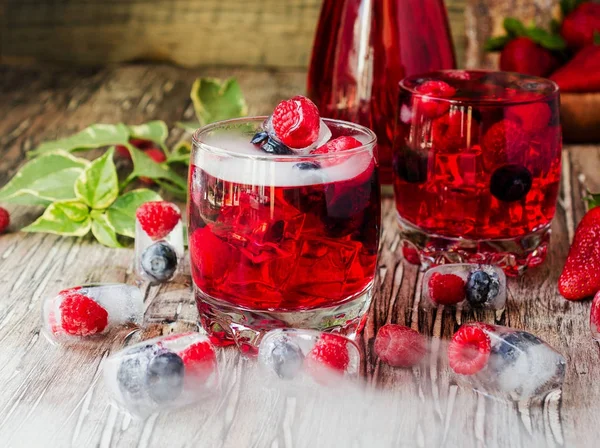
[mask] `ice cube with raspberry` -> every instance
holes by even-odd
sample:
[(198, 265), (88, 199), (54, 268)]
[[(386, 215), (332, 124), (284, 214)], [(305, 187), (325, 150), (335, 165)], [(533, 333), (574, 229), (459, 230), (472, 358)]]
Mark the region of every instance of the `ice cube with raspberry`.
[(302, 379), (308, 378), (321, 384), (331, 384), (346, 378), (357, 378), (360, 361), (360, 353), (355, 343), (341, 335), (310, 330), (285, 328), (272, 330), (265, 335), (260, 343), (258, 357), (260, 365), (273, 377), (285, 380)]
[(466, 263), (438, 265), (425, 273), (422, 284), (421, 304), (424, 309), (435, 308), (442, 305), (463, 309), (503, 309), (506, 301), (506, 276), (500, 268), (490, 265)]
[(51, 342), (69, 345), (93, 341), (119, 328), (141, 326), (143, 319), (143, 298), (140, 290), (134, 286), (116, 283), (114, 284), (95, 284), (72, 287), (61, 291), (55, 296), (50, 296), (45, 299), (42, 306), (43, 326), (43, 332)]
[(152, 284), (164, 283), (174, 278), (178, 272), (184, 253), (183, 229), (180, 210), (175, 204), (165, 201), (146, 202), (138, 208), (136, 214), (135, 255), (135, 270), (137, 278), (141, 281), (146, 281)]
[(128, 347), (110, 356), (105, 362), (103, 374), (106, 386), (113, 403), (133, 416), (143, 418), (157, 411), (177, 408), (199, 402), (216, 393), (219, 389), (219, 379), (216, 356), (212, 345), (205, 333), (191, 332), (165, 336), (145, 341)]
[(456, 379), (459, 384), (488, 395), (503, 399), (518, 401), (538, 397), (542, 397), (551, 391), (560, 388), (564, 380), (566, 365), (566, 359), (549, 345), (534, 335), (524, 331), (482, 323), (469, 323), (460, 327), (453, 337), (448, 347), (448, 356), (449, 366), (456, 375)]

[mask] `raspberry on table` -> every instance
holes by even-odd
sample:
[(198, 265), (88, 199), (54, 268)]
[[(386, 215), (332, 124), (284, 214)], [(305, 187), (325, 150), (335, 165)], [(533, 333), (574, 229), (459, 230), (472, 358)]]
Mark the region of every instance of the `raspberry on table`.
[(490, 356), (491, 347), (489, 337), (481, 326), (477, 326), (463, 325), (454, 335), (448, 347), (448, 353), (449, 365), (456, 373), (464, 375), (472, 375), (478, 372), (485, 367)]
[(10, 223), (10, 217), (9, 212), (5, 209), (1, 207), (0, 208), (0, 233), (3, 233), (8, 227)]
[(350, 359), (347, 347), (347, 340), (343, 337), (335, 334), (323, 333), (310, 352), (307, 356), (305, 361), (309, 370), (314, 372), (319, 370), (323, 366), (342, 374), (349, 365)]
[(106, 310), (96, 302), (83, 294), (71, 293), (65, 297), (60, 305), (61, 317), (61, 325), (65, 332), (71, 335), (82, 336), (87, 336), (100, 333), (108, 326), (108, 314)]
[(195, 377), (196, 380), (205, 381), (209, 377), (216, 367), (216, 358), (214, 350), (211, 344), (207, 341), (201, 341), (190, 346), (183, 351), (179, 353), (185, 367), (186, 375), (190, 374)]
[(429, 279), (428, 284), (430, 298), (435, 302), (442, 305), (446, 305), (457, 304), (465, 299), (465, 283), (463, 279), (457, 275), (453, 274), (443, 274), (435, 272)]
[(142, 205), (137, 209), (136, 214), (138, 220), (141, 227), (148, 235), (151, 239), (156, 240), (162, 239), (168, 235), (180, 221), (181, 215), (176, 205), (166, 201), (157, 201), (153, 202), (148, 202)]
[(393, 324), (387, 324), (378, 331), (375, 341), (374, 348), (376, 353), (381, 360), (391, 366), (398, 367), (411, 367), (419, 363), (423, 358), (427, 351), (425, 338), (419, 333), (409, 327)]
[(317, 141), (320, 129), (320, 117), (318, 109), (314, 103), (307, 98), (302, 96), (295, 96), (292, 99), (280, 102), (274, 110), (271, 119), (273, 128), (278, 139), (288, 147), (297, 149), (307, 147)]

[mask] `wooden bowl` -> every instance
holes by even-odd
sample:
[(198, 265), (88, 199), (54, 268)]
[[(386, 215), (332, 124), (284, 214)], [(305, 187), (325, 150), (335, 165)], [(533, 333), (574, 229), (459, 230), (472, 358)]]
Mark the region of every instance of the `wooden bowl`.
[(560, 97), (561, 105), (561, 120), (563, 132), (563, 139), (565, 142), (586, 143), (600, 142), (600, 93), (561, 93)]

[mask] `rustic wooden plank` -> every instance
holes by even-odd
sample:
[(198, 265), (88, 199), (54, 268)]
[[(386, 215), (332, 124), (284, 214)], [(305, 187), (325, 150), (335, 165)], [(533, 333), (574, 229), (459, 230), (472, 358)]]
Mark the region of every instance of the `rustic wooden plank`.
[[(440, 310), (430, 315), (418, 309), (421, 272), (401, 260), (392, 199), (383, 201), (383, 235), (379, 265), (378, 289), (365, 330), (359, 340), (363, 357), (364, 384), (336, 388), (304, 387), (276, 390), (268, 386), (252, 361), (242, 360), (234, 349), (218, 351), (223, 387), (220, 395), (190, 409), (156, 415), (143, 422), (135, 421), (108, 405), (100, 373), (103, 358), (126, 343), (163, 334), (196, 328), (196, 311), (187, 275), (168, 285), (145, 290), (147, 328), (133, 335), (122, 334), (89, 350), (69, 350), (50, 346), (40, 335), (39, 311), (43, 297), (73, 284), (95, 281), (120, 281), (132, 283), (132, 249), (107, 249), (88, 239), (17, 233), (18, 228), (34, 219), (41, 210), (12, 206), (12, 232), (0, 238), (0, 384), (0, 438), (5, 446), (242, 446), (325, 446), (329, 445), (378, 446), (447, 446), (482, 447), (596, 446), (600, 415), (600, 392), (595, 384), (600, 369), (598, 344), (591, 340), (588, 329), (589, 302), (567, 302), (558, 295), (556, 284), (575, 226), (585, 212), (581, 197), (586, 188), (600, 192), (600, 147), (578, 146), (564, 152), (563, 183), (547, 263), (509, 282), (509, 301), (504, 313), (464, 313), (459, 315)], [(24, 151), (47, 138), (66, 135), (96, 121), (125, 121), (131, 123), (160, 118), (172, 125), (177, 120), (190, 118), (189, 86), (196, 75), (237, 76), (247, 96), (252, 113), (265, 113), (281, 98), (304, 90), (304, 72), (233, 71), (220, 69), (186, 70), (164, 66), (137, 65), (85, 71), (0, 68), (0, 116), (1, 147), (0, 184), (5, 182), (23, 160)], [(455, 385), (443, 361), (445, 342), (460, 323), (473, 320), (502, 323), (534, 332), (567, 355), (568, 365), (564, 393), (551, 395), (541, 404), (509, 405), (485, 398)], [(378, 362), (372, 348), (377, 329), (389, 322), (401, 322), (435, 338), (429, 365), (403, 371)]]

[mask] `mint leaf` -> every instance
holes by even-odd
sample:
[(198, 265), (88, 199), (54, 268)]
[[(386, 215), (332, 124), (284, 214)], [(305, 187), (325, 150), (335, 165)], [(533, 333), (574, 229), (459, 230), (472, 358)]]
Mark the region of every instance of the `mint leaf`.
[(96, 159), (88, 166), (84, 170), (75, 182), (75, 193), (77, 198), (90, 207), (96, 209), (103, 209), (108, 207), (114, 202), (118, 195), (119, 191), (117, 174), (113, 159), (114, 148), (112, 148)]
[(24, 232), (40, 232), (71, 236), (84, 236), (89, 232), (91, 225), (88, 206), (78, 201), (60, 201), (51, 204), (39, 218), (32, 224), (22, 229)]
[(57, 140), (45, 142), (40, 145), (35, 149), (29, 152), (29, 155), (37, 155), (49, 151), (58, 150), (62, 150), (70, 152), (107, 146), (127, 143), (129, 136), (129, 128), (123, 124), (112, 125), (110, 124), (95, 124), (88, 127), (82, 131), (69, 137)]
[(514, 37), (523, 36), (527, 34), (527, 30), (521, 21), (515, 18), (509, 17), (504, 19), (503, 25), (509, 36)]
[(106, 211), (106, 216), (108, 221), (116, 233), (133, 238), (135, 237), (136, 209), (145, 202), (158, 201), (162, 199), (158, 193), (148, 189), (136, 189), (128, 192), (118, 198)]
[(87, 160), (75, 157), (64, 151), (54, 151), (43, 155), (26, 163), (0, 191), (0, 201), (26, 205), (48, 205), (53, 201), (75, 199), (74, 185), (76, 180), (89, 163)]
[(197, 78), (193, 84), (190, 96), (192, 100), (196, 115), (201, 125), (205, 125), (217, 121), (245, 116), (247, 113), (247, 106), (239, 85), (237, 81), (233, 78), (222, 80), (214, 78)]
[(491, 37), (486, 42), (484, 46), (484, 50), (490, 52), (501, 51), (505, 46), (511, 39), (507, 34), (503, 36)]
[(160, 144), (163, 149), (166, 149), (164, 145), (169, 133), (166, 123), (162, 121), (157, 120), (155, 121), (151, 121), (140, 125), (128, 126), (129, 132), (131, 138), (137, 138), (154, 141)]
[(156, 163), (142, 151), (127, 143), (127, 147), (132, 157), (134, 168), (132, 172), (124, 182), (121, 187), (121, 189), (135, 178), (138, 177), (146, 177), (156, 181), (160, 179), (168, 181), (176, 186), (181, 190), (186, 191), (187, 189), (187, 181), (170, 169), (166, 163)]
[(182, 129), (191, 134), (192, 134), (198, 129), (203, 126), (197, 121), (192, 121), (194, 122), (176, 122), (176, 126)]
[(120, 243), (118, 242), (115, 230), (109, 221), (106, 214), (97, 210), (92, 210), (91, 215), (91, 227), (92, 233), (100, 243), (106, 246), (116, 248), (122, 247)]
[(172, 150), (166, 161), (167, 164), (176, 163), (183, 163), (189, 165), (190, 160), (191, 148), (191, 143), (186, 139), (185, 139), (178, 142)]

